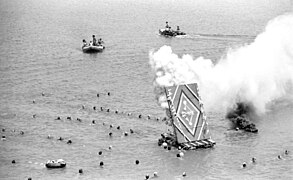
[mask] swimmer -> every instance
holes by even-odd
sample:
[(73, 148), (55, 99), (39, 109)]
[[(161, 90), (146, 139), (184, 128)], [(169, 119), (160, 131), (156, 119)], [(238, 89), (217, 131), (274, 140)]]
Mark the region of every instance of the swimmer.
[(35, 115), (34, 113), (33, 118), (36, 118), (36, 114)]
[(120, 126), (118, 126), (117, 128), (119, 131), (120, 127)]
[(115, 113), (118, 114), (118, 110), (116, 110)]
[(154, 172), (154, 177), (158, 177), (158, 173), (156, 172)]
[(100, 110), (103, 111), (103, 107), (100, 107)]
[(92, 120), (92, 124), (96, 124), (96, 121), (94, 120)]
[(97, 93), (97, 97), (99, 97), (99, 93)]
[(65, 138), (60, 137), (57, 139), (61, 141)]
[(66, 118), (69, 120), (71, 120), (71, 117), (69, 116)]
[(285, 150), (285, 154), (288, 155), (289, 153), (289, 151), (287, 150)]
[(110, 96), (110, 92), (108, 92), (108, 96)]
[(242, 167), (245, 168), (246, 166), (246, 162), (243, 162)]
[(252, 159), (252, 163), (256, 163), (256, 158), (254, 156)]
[(59, 116), (55, 119), (57, 120), (61, 120), (61, 118)]
[(138, 117), (139, 118), (143, 117), (142, 116), (141, 113)]
[(79, 169), (79, 173), (82, 174), (83, 173), (83, 169)]
[(19, 132), (21, 133), (19, 134), (24, 135), (24, 132), (22, 131)]
[(102, 151), (98, 151), (100, 152), (97, 154), (102, 155)]
[(5, 134), (4, 136), (3, 134), (1, 140), (4, 141), (6, 140)]
[(149, 178), (149, 175), (147, 174), (145, 177), (146, 180), (150, 179)]
[(96, 110), (96, 106), (95, 107), (94, 105), (93, 110)]
[(151, 118), (149, 114), (147, 117), (149, 120)]
[(103, 161), (101, 161), (100, 164), (101, 168), (104, 164)]
[(107, 112), (110, 112), (110, 109), (108, 107)]
[(112, 136), (112, 132), (111, 133), (110, 131), (109, 136)]
[(71, 144), (73, 142), (69, 139), (67, 142), (67, 144)]
[(186, 177), (186, 172), (183, 172), (182, 176), (185, 177)]
[(138, 165), (139, 164), (139, 160), (137, 160), (134, 162)]
[(130, 131), (131, 134), (134, 133), (134, 132), (131, 128)]
[(281, 159), (283, 158), (279, 155), (278, 154), (278, 159), (282, 160)]
[(128, 136), (128, 133), (126, 132), (123, 133), (125, 134), (123, 135)]

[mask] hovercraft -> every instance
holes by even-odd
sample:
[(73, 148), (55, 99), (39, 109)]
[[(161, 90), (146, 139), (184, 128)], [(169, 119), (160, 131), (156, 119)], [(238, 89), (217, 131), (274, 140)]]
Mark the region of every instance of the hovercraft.
[(64, 168), (66, 166), (66, 162), (64, 160), (60, 159), (56, 160), (58, 161), (50, 160), (44, 165), (48, 168)]

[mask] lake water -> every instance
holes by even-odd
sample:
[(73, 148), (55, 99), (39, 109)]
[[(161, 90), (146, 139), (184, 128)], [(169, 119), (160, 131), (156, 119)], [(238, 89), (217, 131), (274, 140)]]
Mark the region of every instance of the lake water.
[[(184, 158), (176, 158), (177, 150), (168, 151), (156, 145), (161, 133), (166, 132), (168, 127), (161, 121), (155, 119), (165, 117), (164, 110), (160, 108), (155, 99), (153, 82), (154, 73), (149, 64), (149, 52), (158, 50), (162, 45), (169, 45), (177, 55), (190, 54), (194, 57), (202, 56), (215, 62), (227, 53), (227, 49), (251, 43), (258, 34), (262, 32), (270, 19), (287, 12), (292, 12), (292, 1), (280, 0), (238, 1), (226, 0), (219, 1), (205, 0), (194, 1), (190, 0), (183, 1), (167, 0), (140, 1), (128, 0), (123, 1), (77, 0), (66, 1), (48, 0), (12, 0), (8, 1), (0, 0), (0, 118), (1, 136), (6, 136), (6, 141), (0, 141), (0, 179), (66, 179), (144, 179), (146, 174), (152, 175), (154, 171), (158, 172), (158, 179), (293, 179), (293, 103), (288, 96), (270, 105), (270, 111), (259, 116), (254, 122), (259, 130), (258, 134), (229, 130), (230, 126), (224, 112), (206, 109), (212, 137), (217, 143), (215, 148), (185, 152)], [(82, 39), (90, 40), (93, 34), (104, 39), (106, 49), (101, 54), (84, 54), (81, 50)], [(165, 20), (174, 28), (178, 25), (189, 35), (184, 38), (165, 38), (158, 35), (158, 29), (165, 27)], [(43, 166), (48, 159), (61, 159), (67, 162), (67, 168), (49, 170)], [(100, 107), (110, 108), (110, 113), (100, 111)], [(256, 157), (257, 164), (250, 163), (252, 157)], [(247, 168), (242, 168), (242, 162), (247, 162)], [(104, 161), (104, 167), (99, 167), (100, 161)], [(58, 137), (63, 137), (64, 141), (57, 141)], [(78, 173), (79, 168), (84, 170), (83, 174)], [(182, 172), (186, 172), (187, 176), (182, 178)], [(134, 134), (129, 133), (129, 129), (134, 129)], [(278, 154), (282, 156), (282, 160), (277, 159)], [(65, 143), (71, 138), (72, 144)], [(103, 151), (103, 155), (98, 155), (98, 151)], [(139, 164), (135, 165), (135, 160), (140, 160)], [(129, 136), (122, 135), (126, 130)], [(286, 149), (291, 153), (284, 155)], [(55, 120), (59, 115), (62, 120)], [(96, 120), (96, 124), (92, 124), (92, 120)], [(95, 105), (98, 110), (92, 110)], [(150, 121), (146, 115), (151, 115)], [(67, 120), (68, 115), (73, 120)], [(122, 126), (119, 131), (116, 126)], [(109, 132), (114, 134), (109, 138)], [(48, 139), (49, 134), (54, 138)], [(114, 113), (117, 108), (119, 113)], [(142, 113), (142, 118), (137, 117)], [(80, 118), (81, 122), (75, 119)]]

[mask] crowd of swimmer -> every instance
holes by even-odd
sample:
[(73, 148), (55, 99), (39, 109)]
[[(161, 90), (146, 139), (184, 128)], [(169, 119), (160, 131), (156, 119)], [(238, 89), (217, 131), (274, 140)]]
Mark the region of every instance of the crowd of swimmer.
[(103, 42), (102, 39), (103, 38), (99, 38), (97, 42), (95, 35), (92, 35), (92, 39), (93, 37), (92, 42), (91, 40), (88, 44), (84, 38), (82, 41), (83, 43), (82, 48), (88, 46), (101, 46)]
[[(119, 111), (117, 108), (116, 110), (112, 110), (109, 108), (104, 107), (100, 107), (99, 109), (95, 106), (93, 106), (91, 110), (106, 113), (110, 113), (118, 115), (118, 114), (123, 115), (134, 118), (152, 120), (165, 122), (167, 123), (168, 121), (166, 117), (162, 118), (149, 115), (138, 114), (130, 113), (132, 112)], [(175, 148), (171, 146), (164, 142), (164, 143), (158, 145), (163, 147), (165, 150), (169, 151), (174, 150), (178, 152), (177, 154), (176, 152), (176, 157), (181, 159), (183, 158), (186, 151), (181, 148), (180, 146)], [(121, 126), (119, 125), (107, 124), (104, 122), (102, 122), (101, 125), (110, 128), (108, 129), (113, 129), (121, 130)], [(71, 121), (75, 119), (70, 116), (62, 117), (58, 116), (54, 119), (57, 120), (66, 120)], [(66, 138), (62, 137), (54, 137), (48, 134), (47, 139), (52, 139), (56, 138), (58, 142), (59, 141), (63, 141), (64, 142)], [(286, 158), (284, 157), (289, 155), (289, 151), (287, 150), (282, 154), (284, 155), (279, 155), (278, 154), (277, 159), (281, 160)], [(2, 129), (2, 136), (1, 140), (6, 142), (6, 137), (4, 134), (8, 133), (7, 129), (3, 128)], [(129, 133), (128, 131), (121, 132), (124, 137), (136, 132), (132, 129), (129, 129)], [(152, 177), (148, 174), (145, 175), (145, 179), (155, 178), (158, 177), (158, 172), (154, 172)], [(22, 136), (26, 133), (22, 130), (18, 131), (14, 129), (9, 131), (19, 134)], [(251, 164), (256, 164), (257, 162), (255, 157), (252, 157), (251, 162)], [(92, 120), (90, 125), (96, 125), (98, 124), (96, 120)], [(66, 142), (69, 145), (73, 143), (72, 139), (67, 139)], [(103, 149), (105, 150), (106, 149), (110, 151), (112, 150), (113, 146), (110, 145), (109, 147)], [(244, 162), (242, 164), (242, 168), (246, 168), (248, 163)], [(104, 166), (104, 162), (102, 161), (101, 160), (99, 164), (101, 168), (102, 167)], [(113, 135), (112, 131), (108, 133), (108, 135), (110, 139)], [(79, 169), (78, 172), (80, 174), (84, 174), (83, 169)], [(102, 156), (103, 152), (104, 151), (100, 150), (97, 154)], [(182, 177), (186, 177), (187, 176), (186, 172), (182, 172)], [(111, 92), (107, 92), (104, 96), (111, 96)], [(105, 94), (100, 93), (96, 93), (98, 98), (102, 95), (103, 95)], [(76, 121), (81, 122), (83, 122), (83, 120), (79, 118), (76, 118)], [(138, 159), (133, 162), (137, 165), (140, 163)], [(81, 109), (85, 110), (86, 109), (85, 105), (81, 105)], [(36, 118), (38, 116), (35, 114), (33, 114), (32, 118)], [(12, 160), (12, 164), (18, 163), (16, 161), (16, 160)], [(35, 102), (37, 101), (33, 100), (33, 104), (37, 103)], [(45, 93), (42, 93), (42, 96), (45, 96)], [(32, 179), (31, 177), (27, 179)]]

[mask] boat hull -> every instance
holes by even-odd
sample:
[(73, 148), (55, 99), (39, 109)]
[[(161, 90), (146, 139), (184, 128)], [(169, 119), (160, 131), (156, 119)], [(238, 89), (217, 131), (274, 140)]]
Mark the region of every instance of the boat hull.
[(159, 32), (159, 34), (167, 37), (174, 37), (179, 36), (186, 35), (186, 33), (179, 31), (168, 30), (164, 29), (160, 29)]
[(82, 51), (85, 53), (92, 53), (101, 52), (106, 48), (104, 46), (100, 45), (98, 46), (86, 46), (82, 48)]
[(59, 168), (63, 168), (67, 165), (66, 164), (52, 163), (47, 163), (46, 166), (48, 168), (53, 168), (51, 169)]

